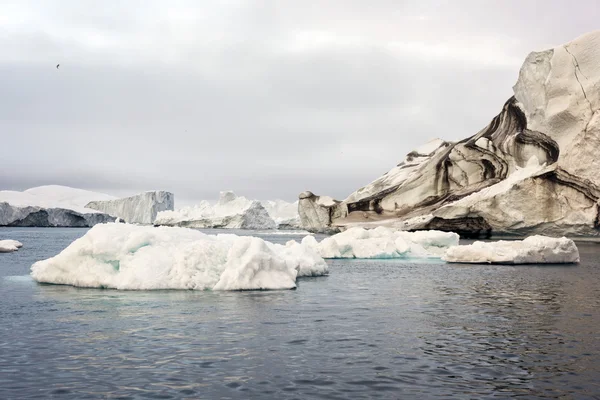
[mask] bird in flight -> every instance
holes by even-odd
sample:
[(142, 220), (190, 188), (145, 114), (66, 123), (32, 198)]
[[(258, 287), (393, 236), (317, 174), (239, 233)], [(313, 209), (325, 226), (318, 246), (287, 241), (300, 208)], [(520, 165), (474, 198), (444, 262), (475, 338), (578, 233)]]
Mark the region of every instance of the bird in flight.
[(57, 63), (56, 68), (59, 69), (60, 64), (58, 64)]

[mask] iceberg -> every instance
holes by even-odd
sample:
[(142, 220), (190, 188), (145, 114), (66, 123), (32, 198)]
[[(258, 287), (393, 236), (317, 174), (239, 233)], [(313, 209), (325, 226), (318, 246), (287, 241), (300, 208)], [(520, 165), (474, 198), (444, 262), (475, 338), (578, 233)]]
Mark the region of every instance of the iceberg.
[(599, 221), (600, 181), (600, 99), (597, 89), (600, 85), (600, 31), (594, 31), (553, 49), (530, 53), (522, 66), (511, 96), (489, 124), (475, 134), (457, 142), (435, 139), (409, 153), (404, 160), (385, 174), (352, 193), (345, 200), (322, 202), (323, 197), (305, 191), (299, 195), (299, 212), (304, 229), (315, 232), (347, 229), (353, 227), (385, 226), (398, 229), (457, 231), (462, 237), (519, 236), (540, 235), (555, 236), (600, 237)]
[(576, 263), (580, 261), (578, 249), (573, 240), (565, 238), (555, 238), (537, 235), (518, 241), (476, 242), (470, 245), (466, 245), (450, 247), (442, 259), (451, 263), (472, 263), (483, 264), (487, 263), (498, 264), (544, 264), (551, 263), (555, 264)]
[(272, 200), (262, 201), (261, 203), (276, 224), (278, 229), (283, 230), (294, 230), (301, 229), (302, 226), (298, 212), (298, 201), (291, 203), (278, 199), (276, 200)]
[(86, 203), (93, 199), (107, 199), (113, 197), (108, 195), (85, 190), (56, 185), (49, 185), (29, 189), (22, 192), (14, 191), (0, 191), (0, 226), (24, 226), (47, 227), (89, 227), (98, 223), (111, 222), (115, 219), (106, 214), (85, 207)]
[(0, 240), (0, 253), (5, 253), (12, 252), (16, 251), (24, 245), (20, 242), (15, 240), (11, 240), (10, 239), (6, 240)]
[(174, 197), (173, 193), (162, 191), (151, 191), (124, 198), (93, 201), (86, 204), (86, 208), (97, 210), (129, 223), (146, 224), (152, 224), (154, 223), (158, 213), (163, 211), (174, 210)]
[(189, 227), (190, 228), (218, 228), (241, 229), (276, 229), (277, 225), (265, 208), (259, 201), (254, 200), (250, 200), (242, 196), (236, 196), (232, 191), (222, 191), (219, 200), (214, 206), (205, 200), (195, 206), (182, 208), (175, 211), (167, 211), (159, 212), (154, 223), (155, 225)]
[(31, 276), (38, 282), (69, 285), (81, 287), (133, 290), (171, 289), (216, 290), (291, 289), (296, 287), (296, 278), (304, 276), (320, 276), (328, 273), (327, 264), (313, 249), (303, 244), (291, 243), (284, 245), (270, 243), (255, 237), (243, 237), (229, 234), (223, 235), (207, 235), (196, 230), (176, 227), (157, 227), (125, 224), (109, 223), (95, 226), (56, 256), (36, 263), (31, 268)]
[(436, 231), (425, 231), (411, 232), (396, 230), (384, 227), (378, 227), (370, 230), (359, 227), (355, 227), (326, 238), (319, 242), (312, 236), (307, 236), (302, 239), (302, 244), (313, 249), (322, 257), (326, 259), (352, 258), (367, 259), (412, 258), (441, 258), (449, 247), (459, 245), (459, 235), (455, 233)]

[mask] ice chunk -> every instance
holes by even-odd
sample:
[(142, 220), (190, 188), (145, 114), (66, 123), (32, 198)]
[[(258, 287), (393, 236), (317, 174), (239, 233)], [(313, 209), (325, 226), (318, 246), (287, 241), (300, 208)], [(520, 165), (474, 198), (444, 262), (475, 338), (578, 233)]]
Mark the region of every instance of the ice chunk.
[(327, 264), (311, 249), (304, 246), (286, 246), (273, 244), (258, 238), (229, 235), (208, 235), (192, 229), (169, 227), (156, 227), (109, 223), (95, 226), (55, 257), (35, 263), (31, 269), (31, 275), (36, 281), (41, 282), (87, 287), (141, 290), (157, 289), (230, 290), (263, 289), (294, 289), (297, 276), (323, 275), (327, 273)]
[(470, 245), (456, 246), (449, 248), (443, 258), (446, 262), (461, 263), (487, 263), (510, 264), (533, 264), (556, 263), (579, 263), (579, 252), (573, 240), (565, 238), (554, 238), (536, 235), (527, 238), (521, 241), (476, 242)]
[(7, 240), (0, 240), (0, 253), (6, 253), (16, 251), (24, 245), (20, 242), (15, 240), (9, 240), (11, 239)]
[(458, 245), (459, 238), (458, 234), (450, 232), (432, 231), (406, 232), (383, 227), (379, 227), (369, 230), (359, 227), (354, 227), (345, 231), (326, 238), (319, 242), (312, 236), (303, 237), (302, 244), (313, 248), (324, 258), (408, 258), (413, 257), (438, 258), (442, 256), (448, 247)]

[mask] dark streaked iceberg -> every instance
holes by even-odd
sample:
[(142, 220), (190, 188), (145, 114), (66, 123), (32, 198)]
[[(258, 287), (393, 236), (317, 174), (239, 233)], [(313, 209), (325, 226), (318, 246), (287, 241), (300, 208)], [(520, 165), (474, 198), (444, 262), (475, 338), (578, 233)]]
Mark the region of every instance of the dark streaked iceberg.
[(462, 236), (521, 235), (535, 234), (585, 236), (600, 236), (598, 209), (600, 188), (600, 92), (600, 30), (551, 50), (530, 54), (522, 67), (512, 96), (491, 123), (475, 135), (455, 143), (437, 139), (408, 154), (403, 162), (378, 179), (353, 193), (342, 201), (319, 202), (319, 196), (300, 194), (299, 211), (305, 230), (325, 231), (358, 226), (368, 227), (385, 226), (408, 230), (436, 229), (460, 232)]

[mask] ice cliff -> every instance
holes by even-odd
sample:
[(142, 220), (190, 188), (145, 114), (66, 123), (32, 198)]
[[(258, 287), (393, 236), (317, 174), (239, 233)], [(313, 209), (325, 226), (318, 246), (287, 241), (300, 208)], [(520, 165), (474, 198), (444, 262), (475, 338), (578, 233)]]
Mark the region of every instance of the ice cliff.
[(149, 224), (153, 224), (159, 212), (173, 210), (174, 208), (174, 196), (172, 193), (163, 191), (150, 191), (133, 196), (124, 198), (99, 201), (93, 201), (86, 204), (86, 208), (97, 210), (117, 218), (117, 217), (128, 223)]
[(173, 211), (166, 211), (158, 214), (155, 225), (176, 226), (198, 228), (261, 229), (297, 229), (300, 225), (297, 209), (297, 203), (290, 203), (280, 200), (262, 202), (255, 200), (250, 200), (242, 196), (237, 196), (231, 191), (220, 192), (220, 197), (217, 203), (213, 205), (206, 201), (202, 201), (197, 206), (183, 208)]
[(351, 194), (343, 201), (322, 201), (322, 197), (306, 191), (299, 195), (299, 212), (303, 226), (312, 231), (342, 230), (354, 226), (374, 227), (380, 225), (409, 230), (435, 229), (458, 232), (464, 236), (476, 237), (503, 234), (524, 236), (534, 234), (584, 236), (600, 236), (598, 205), (600, 194), (600, 60), (600, 31), (596, 31), (550, 50), (531, 53), (522, 65), (513, 95), (490, 124), (474, 135), (455, 143), (437, 139), (408, 154), (402, 162), (381, 177)]

